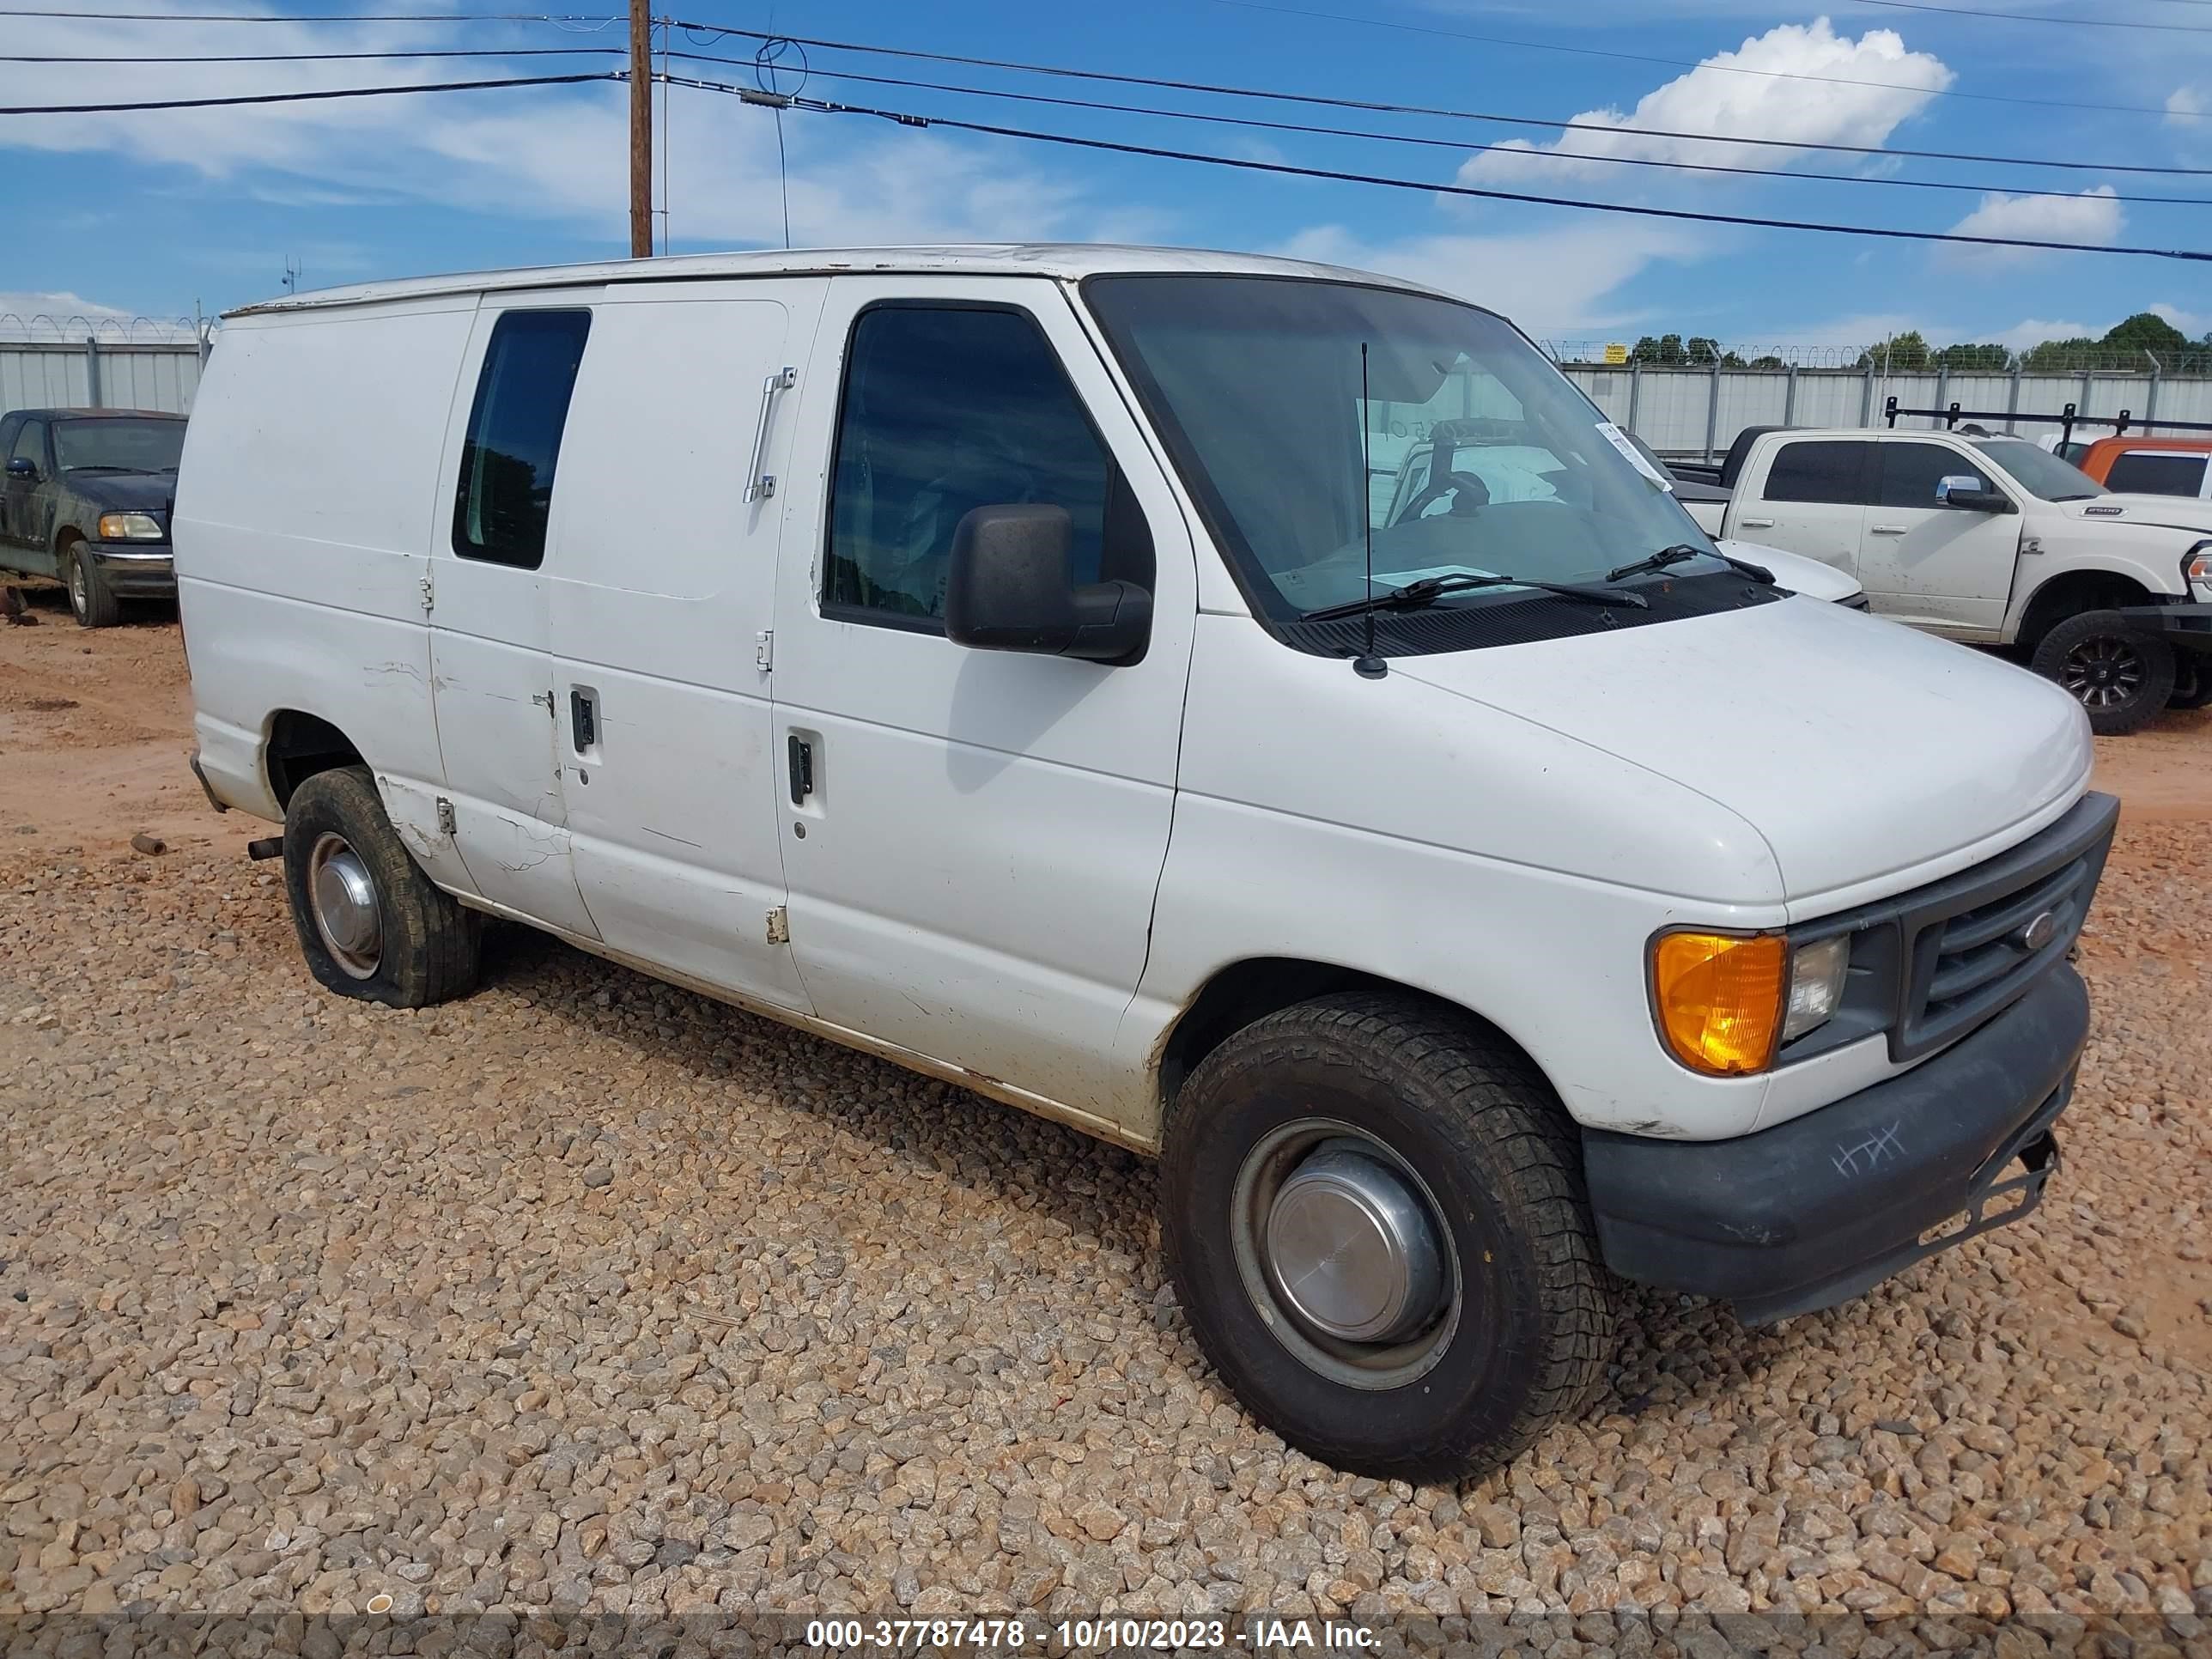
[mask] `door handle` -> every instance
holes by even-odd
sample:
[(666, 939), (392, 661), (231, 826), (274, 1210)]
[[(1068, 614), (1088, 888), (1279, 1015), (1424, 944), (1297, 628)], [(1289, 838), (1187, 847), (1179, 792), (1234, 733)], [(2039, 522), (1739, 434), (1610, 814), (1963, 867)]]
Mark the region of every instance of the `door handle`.
[(571, 689), (572, 732), (575, 750), (580, 754), (588, 754), (596, 745), (598, 727), (595, 697), (580, 689)]
[(1901, 525), (1875, 525), (1869, 527), (1870, 533), (1876, 535), (1891, 536), (1901, 536), (1908, 533), (1908, 527)]
[(1775, 520), (1771, 518), (1745, 518), (1739, 520), (1741, 527), (1750, 529), (1763, 529), (1774, 527)]
[(777, 393), (796, 385), (797, 368), (787, 366), (765, 377), (749, 474), (743, 495), (744, 502), (750, 505), (759, 500), (772, 498), (775, 491), (775, 478), (763, 471), (769, 439), (770, 421)]
[(789, 796), (793, 805), (802, 805), (814, 789), (812, 745), (807, 741), (794, 733), (788, 738), (787, 744)]

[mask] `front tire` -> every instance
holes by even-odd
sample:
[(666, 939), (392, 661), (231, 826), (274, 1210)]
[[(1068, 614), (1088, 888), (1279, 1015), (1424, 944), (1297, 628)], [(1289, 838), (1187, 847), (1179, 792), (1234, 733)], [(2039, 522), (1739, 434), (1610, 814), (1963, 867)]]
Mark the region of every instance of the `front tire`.
[(97, 565), (84, 555), (84, 543), (73, 539), (63, 544), (58, 556), (62, 577), (66, 586), (72, 615), (82, 628), (96, 629), (112, 627), (120, 620), (120, 605)]
[(2136, 630), (2118, 611), (2095, 611), (2074, 615), (2057, 623), (2036, 646), (2031, 659), (2033, 671), (2059, 684), (2083, 705), (2093, 731), (2099, 735), (2124, 735), (2142, 727), (2167, 705), (2176, 677), (2175, 653), (2169, 642)]
[(1478, 1474), (1515, 1457), (1550, 1424), (1583, 1409), (1600, 1387), (1613, 1351), (1611, 1282), (1594, 1238), (1574, 1131), (1550, 1087), (1519, 1054), (1455, 1012), (1409, 1000), (1360, 994), (1328, 996), (1272, 1014), (1231, 1036), (1195, 1069), (1170, 1109), (1163, 1155), (1164, 1237), (1169, 1272), (1200, 1346), (1242, 1401), (1283, 1438), (1324, 1462), (1378, 1478), (1444, 1482)]
[(478, 969), (481, 920), (434, 885), (411, 858), (388, 819), (367, 768), (348, 767), (313, 774), (299, 786), (288, 805), (283, 840), (285, 881), (297, 938), (311, 972), (325, 988), (338, 994), (398, 1007), (422, 1007), (465, 995), (475, 985)]

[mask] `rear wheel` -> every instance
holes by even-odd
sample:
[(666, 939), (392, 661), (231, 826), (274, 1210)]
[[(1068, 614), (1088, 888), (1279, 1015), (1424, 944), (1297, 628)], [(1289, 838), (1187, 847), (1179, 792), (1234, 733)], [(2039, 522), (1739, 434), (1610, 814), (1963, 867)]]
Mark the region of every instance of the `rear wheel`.
[(85, 553), (83, 542), (73, 539), (62, 544), (58, 553), (62, 577), (66, 586), (71, 611), (80, 626), (90, 629), (114, 626), (120, 620), (120, 605), (96, 564)]
[(2138, 730), (2166, 706), (2176, 680), (2175, 654), (2170, 643), (2137, 630), (2116, 611), (2095, 611), (2069, 617), (2054, 626), (2036, 646), (2031, 662), (2033, 671), (2055, 682), (2081, 702), (2094, 732), (2101, 735), (2121, 735)]
[(301, 948), (317, 981), (336, 994), (400, 1007), (422, 1007), (466, 994), (477, 981), (480, 919), (434, 885), (414, 861), (388, 820), (367, 768), (348, 767), (314, 773), (299, 786), (288, 805), (283, 842), (287, 890)]
[(2167, 701), (2166, 708), (2178, 711), (2194, 711), (2212, 703), (2212, 664), (2201, 655), (2178, 657), (2175, 686)]
[(1511, 1459), (1551, 1423), (1583, 1408), (1600, 1386), (1613, 1352), (1610, 1277), (1601, 1263), (1581, 1181), (1578, 1141), (1550, 1088), (1519, 1056), (1459, 1014), (1408, 1000), (1354, 994), (1317, 1000), (1269, 1016), (1230, 1037), (1194, 1070), (1170, 1111), (1163, 1158), (1164, 1233), (1170, 1274), (1200, 1346), (1244, 1404), (1285, 1439), (1323, 1462), (1366, 1474), (1418, 1481), (1462, 1479)]

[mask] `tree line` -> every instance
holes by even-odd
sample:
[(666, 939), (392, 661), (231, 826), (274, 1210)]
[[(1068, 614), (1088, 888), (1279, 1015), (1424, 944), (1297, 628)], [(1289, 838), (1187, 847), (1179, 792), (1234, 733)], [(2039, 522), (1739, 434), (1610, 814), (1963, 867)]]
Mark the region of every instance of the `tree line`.
[[(2143, 312), (2127, 318), (2099, 337), (2085, 336), (2040, 343), (2018, 353), (2002, 343), (1964, 342), (1936, 346), (1916, 329), (1869, 345), (1858, 356), (1855, 367), (1902, 374), (1930, 371), (2057, 373), (2092, 368), (2150, 368), (2152, 357), (2165, 374), (2212, 374), (2212, 331), (2195, 340), (2156, 313)], [(1711, 337), (1670, 333), (1641, 336), (1629, 352), (1630, 362), (1664, 368), (1719, 367), (1731, 368), (1782, 370), (1789, 366), (1782, 356), (1770, 353), (1748, 357)]]

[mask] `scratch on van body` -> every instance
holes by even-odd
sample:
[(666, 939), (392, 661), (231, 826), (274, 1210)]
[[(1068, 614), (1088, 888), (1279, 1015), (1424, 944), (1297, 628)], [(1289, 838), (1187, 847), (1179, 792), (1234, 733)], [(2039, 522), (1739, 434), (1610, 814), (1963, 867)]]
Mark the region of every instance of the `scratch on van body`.
[(1899, 1133), (1901, 1120), (1851, 1146), (1838, 1143), (1832, 1161), (1839, 1174), (1848, 1176), (1871, 1172), (1887, 1158), (1902, 1158), (1904, 1149)]
[(413, 664), (402, 661), (392, 661), (380, 664), (365, 665), (369, 673), (385, 675), (401, 674), (420, 681), (423, 678), (422, 670)]
[(642, 826), (646, 833), (698, 850), (703, 850), (699, 843), (659, 830), (650, 826)]

